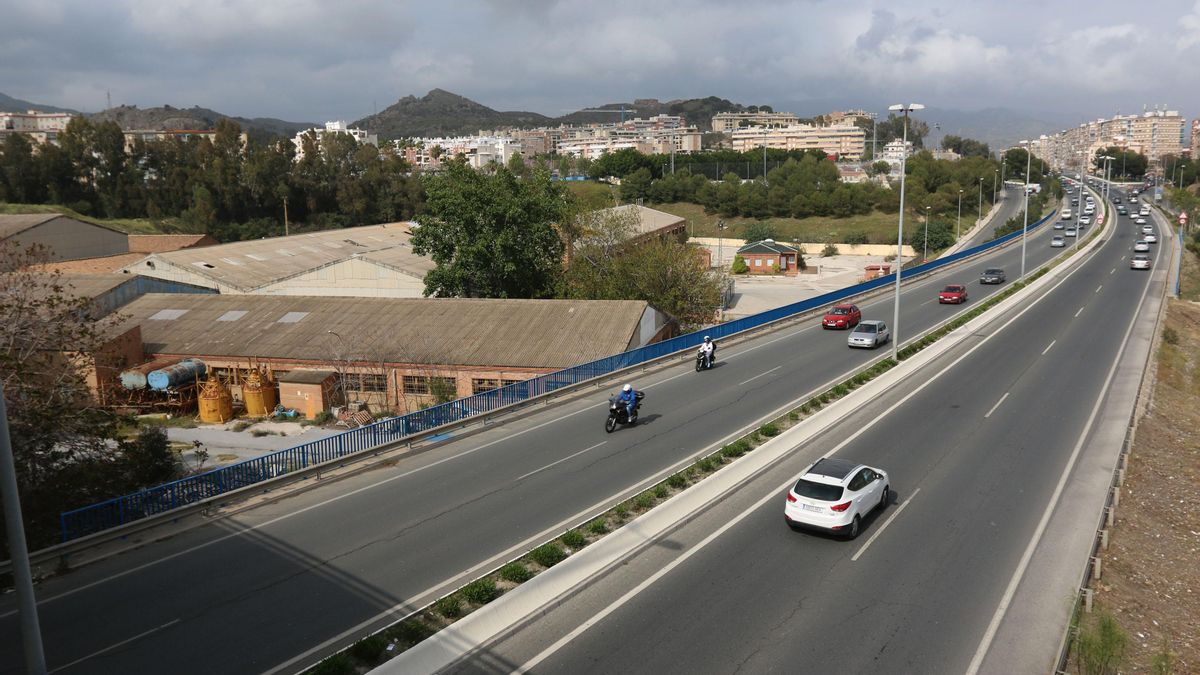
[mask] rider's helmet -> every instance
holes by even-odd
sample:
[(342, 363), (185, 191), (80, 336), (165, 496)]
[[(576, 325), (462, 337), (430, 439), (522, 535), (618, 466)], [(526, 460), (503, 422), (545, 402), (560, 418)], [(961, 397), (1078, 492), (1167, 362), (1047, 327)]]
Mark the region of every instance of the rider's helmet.
[(623, 391), (626, 392), (632, 391), (632, 387), (631, 384), (625, 384), (623, 387)]
[(707, 343), (711, 342), (711, 338), (707, 335), (703, 337), (705, 343)]

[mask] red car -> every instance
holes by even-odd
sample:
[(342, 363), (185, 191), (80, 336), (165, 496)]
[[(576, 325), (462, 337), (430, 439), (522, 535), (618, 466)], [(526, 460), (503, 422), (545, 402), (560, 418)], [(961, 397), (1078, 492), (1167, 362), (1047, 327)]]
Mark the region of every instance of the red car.
[(939, 303), (952, 303), (959, 304), (965, 302), (968, 298), (967, 288), (964, 285), (952, 284), (946, 286), (939, 294)]
[(857, 306), (852, 304), (839, 304), (831, 308), (825, 315), (822, 321), (823, 328), (849, 329), (857, 325), (861, 320), (861, 312)]

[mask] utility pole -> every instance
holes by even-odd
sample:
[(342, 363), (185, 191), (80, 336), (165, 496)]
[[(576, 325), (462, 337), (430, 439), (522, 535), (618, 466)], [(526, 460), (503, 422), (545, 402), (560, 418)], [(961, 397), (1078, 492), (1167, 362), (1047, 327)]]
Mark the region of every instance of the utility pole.
[(960, 239), (961, 235), (961, 217), (962, 203), (963, 189), (960, 188), (958, 191), (959, 195), (958, 202), (958, 213), (956, 227), (956, 242)]
[(18, 492), (15, 465), (9, 433), (5, 401), (2, 384), (0, 386), (0, 493), (2, 497), (14, 585), (18, 601), (18, 611), (26, 671), (33, 675), (44, 675), (47, 671), (29, 560)]
[(289, 236), (288, 209), (288, 199), (286, 195), (283, 198), (284, 220), (285, 232), (285, 236)]

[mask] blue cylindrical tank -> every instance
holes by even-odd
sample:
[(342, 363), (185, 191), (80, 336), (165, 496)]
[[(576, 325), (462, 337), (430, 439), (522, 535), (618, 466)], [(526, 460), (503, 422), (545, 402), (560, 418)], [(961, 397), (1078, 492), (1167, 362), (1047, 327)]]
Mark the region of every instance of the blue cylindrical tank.
[(202, 361), (195, 359), (186, 359), (174, 365), (149, 372), (147, 376), (147, 383), (152, 390), (161, 391), (186, 385), (195, 381), (207, 369)]

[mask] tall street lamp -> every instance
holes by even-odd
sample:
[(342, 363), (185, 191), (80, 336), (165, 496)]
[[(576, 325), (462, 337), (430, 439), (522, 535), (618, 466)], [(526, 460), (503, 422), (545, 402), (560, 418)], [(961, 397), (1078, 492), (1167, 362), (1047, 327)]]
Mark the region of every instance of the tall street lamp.
[(1024, 183), (1024, 222), (1022, 236), (1021, 272), (1020, 279), (1024, 279), (1026, 272), (1026, 244), (1029, 220), (1029, 197), (1031, 190), (1030, 180), (1031, 162), (1031, 154), (1029, 141), (1022, 140), (1020, 144), (1025, 147), (1027, 158), (1027, 164)]
[(961, 217), (962, 203), (963, 189), (960, 188), (958, 191), (959, 195), (958, 202), (958, 213), (956, 227), (956, 242), (960, 239), (961, 235)]
[(979, 177), (979, 203), (978, 207), (979, 209), (979, 213), (977, 222), (977, 226), (982, 226), (982, 187), (984, 179), (983, 177)]
[(993, 185), (993, 204), (995, 204), (997, 200), (997, 179), (999, 175), (999, 169), (994, 170)]
[(892, 331), (893, 353), (892, 358), (898, 363), (899, 359), (898, 355), (900, 338), (899, 333), (900, 292), (901, 284), (903, 234), (905, 207), (905, 196), (907, 145), (907, 124), (910, 113), (925, 108), (923, 104), (911, 103), (906, 105), (900, 104), (889, 106), (889, 111), (902, 112), (904, 117), (902, 144), (902, 155), (900, 171), (901, 178), (900, 195), (900, 204), (898, 224), (895, 291), (894, 312)]
[(922, 261), (922, 263), (926, 262), (928, 258), (928, 228), (931, 206), (926, 206), (925, 209), (924, 238), (924, 251)]

